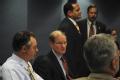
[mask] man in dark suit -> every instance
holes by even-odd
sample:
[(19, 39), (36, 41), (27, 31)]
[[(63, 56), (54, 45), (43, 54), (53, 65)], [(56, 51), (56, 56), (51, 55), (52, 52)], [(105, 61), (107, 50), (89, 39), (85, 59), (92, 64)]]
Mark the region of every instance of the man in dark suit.
[(33, 65), (33, 69), (40, 75), (45, 79), (43, 80), (69, 80), (66, 78), (68, 78), (66, 70), (63, 65), (61, 59), (63, 55), (64, 54), (65, 54), (67, 44), (67, 40), (65, 34), (58, 30), (57, 31), (53, 31), (50, 35), (49, 38), (49, 42), (51, 49), (51, 51), (46, 56), (42, 57), (38, 57), (35, 61)]
[(66, 34), (68, 42), (66, 53), (64, 56), (65, 56), (68, 63), (69, 68), (71, 73), (70, 73), (72, 77), (72, 78), (76, 78), (82, 76), (87, 76), (88, 74), (89, 73), (85, 71), (88, 71), (87, 65), (85, 63), (82, 53), (82, 44), (84, 44), (80, 41), (83, 41), (81, 35), (82, 35), (81, 33), (81, 29), (77, 23), (77, 22), (80, 18), (81, 16), (80, 7), (78, 3), (71, 3), (69, 2), (65, 4), (64, 7), (64, 11), (65, 17), (61, 23), (60, 24), (58, 28), (58, 29), (62, 31)]
[(101, 22), (96, 20), (97, 16), (98, 13), (97, 8), (95, 4), (93, 4), (89, 6), (88, 5), (87, 12), (88, 17), (87, 18), (82, 20), (78, 23), (81, 27), (80, 26), (81, 30), (81, 31), (83, 39), (83, 43), (85, 43), (85, 42), (90, 36), (91, 26), (93, 29), (93, 35), (100, 33), (106, 33), (107, 32), (106, 27), (106, 25)]

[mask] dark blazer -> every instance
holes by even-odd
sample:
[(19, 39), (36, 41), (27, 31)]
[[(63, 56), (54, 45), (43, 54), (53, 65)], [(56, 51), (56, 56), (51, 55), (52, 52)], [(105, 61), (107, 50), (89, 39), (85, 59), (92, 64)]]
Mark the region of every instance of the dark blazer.
[[(78, 23), (80, 26), (81, 31), (83, 40), (83, 43), (85, 43), (85, 42), (87, 39), (87, 19), (84, 19), (79, 22)], [(107, 33), (106, 27), (107, 29), (106, 25), (98, 21), (97, 20), (95, 24), (96, 26), (96, 31), (97, 35), (99, 33)], [(83, 44), (83, 45), (84, 45), (85, 44)]]
[(60, 65), (56, 57), (52, 51), (50, 51), (50, 53), (45, 56), (41, 56), (43, 57), (39, 56), (38, 59), (37, 57), (33, 65), (33, 68), (37, 74), (38, 73), (44, 80), (66, 80), (64, 74)]
[(81, 31), (79, 34), (76, 28), (72, 22), (67, 18), (65, 18), (61, 23), (58, 28), (58, 29), (62, 31), (66, 34), (68, 43), (67, 46), (67, 50), (65, 55), (63, 56), (65, 56), (68, 63), (68, 66), (71, 73), (70, 73), (72, 78), (75, 78), (83, 76), (87, 76), (88, 74), (88, 70), (89, 70), (86, 64), (85, 65), (85, 61), (83, 57), (82, 50), (82, 44), (83, 46), (82, 40), (83, 42), (82, 38), (83, 39), (81, 35), (82, 35)]

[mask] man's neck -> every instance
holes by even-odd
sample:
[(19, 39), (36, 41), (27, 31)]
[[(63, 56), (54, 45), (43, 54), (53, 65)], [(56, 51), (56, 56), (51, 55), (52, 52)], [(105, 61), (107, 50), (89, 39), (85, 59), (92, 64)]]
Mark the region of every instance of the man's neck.
[(18, 52), (17, 55), (19, 57), (24, 60), (26, 61), (24, 62), (28, 62), (29, 61), (29, 57), (25, 54), (27, 53), (24, 53)]

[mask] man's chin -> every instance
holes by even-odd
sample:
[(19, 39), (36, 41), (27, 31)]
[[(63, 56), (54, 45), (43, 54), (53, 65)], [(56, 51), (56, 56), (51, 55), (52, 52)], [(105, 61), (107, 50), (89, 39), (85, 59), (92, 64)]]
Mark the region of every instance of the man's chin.
[(77, 21), (77, 22), (81, 20), (83, 18), (79, 17), (78, 18), (77, 17), (75, 21)]
[(94, 22), (96, 20), (94, 19), (90, 19), (91, 22)]

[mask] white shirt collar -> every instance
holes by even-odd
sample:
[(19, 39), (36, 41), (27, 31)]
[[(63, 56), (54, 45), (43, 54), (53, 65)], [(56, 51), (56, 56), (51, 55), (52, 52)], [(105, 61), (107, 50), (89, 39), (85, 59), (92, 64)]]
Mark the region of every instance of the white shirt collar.
[[(88, 18), (87, 20), (87, 24), (90, 25), (91, 25), (91, 22)], [(93, 25), (95, 25), (96, 21), (95, 22), (94, 20)]]
[(27, 61), (26, 63), (25, 61), (26, 60), (24, 60), (15, 54), (13, 53), (11, 57), (10, 58), (14, 59), (16, 62), (22, 66), (27, 69), (28, 65)]
[(60, 60), (60, 59), (62, 56), (63, 55), (59, 55), (52, 49), (53, 52), (57, 59)]
[(71, 18), (67, 18), (76, 26), (77, 25), (76, 21)]

